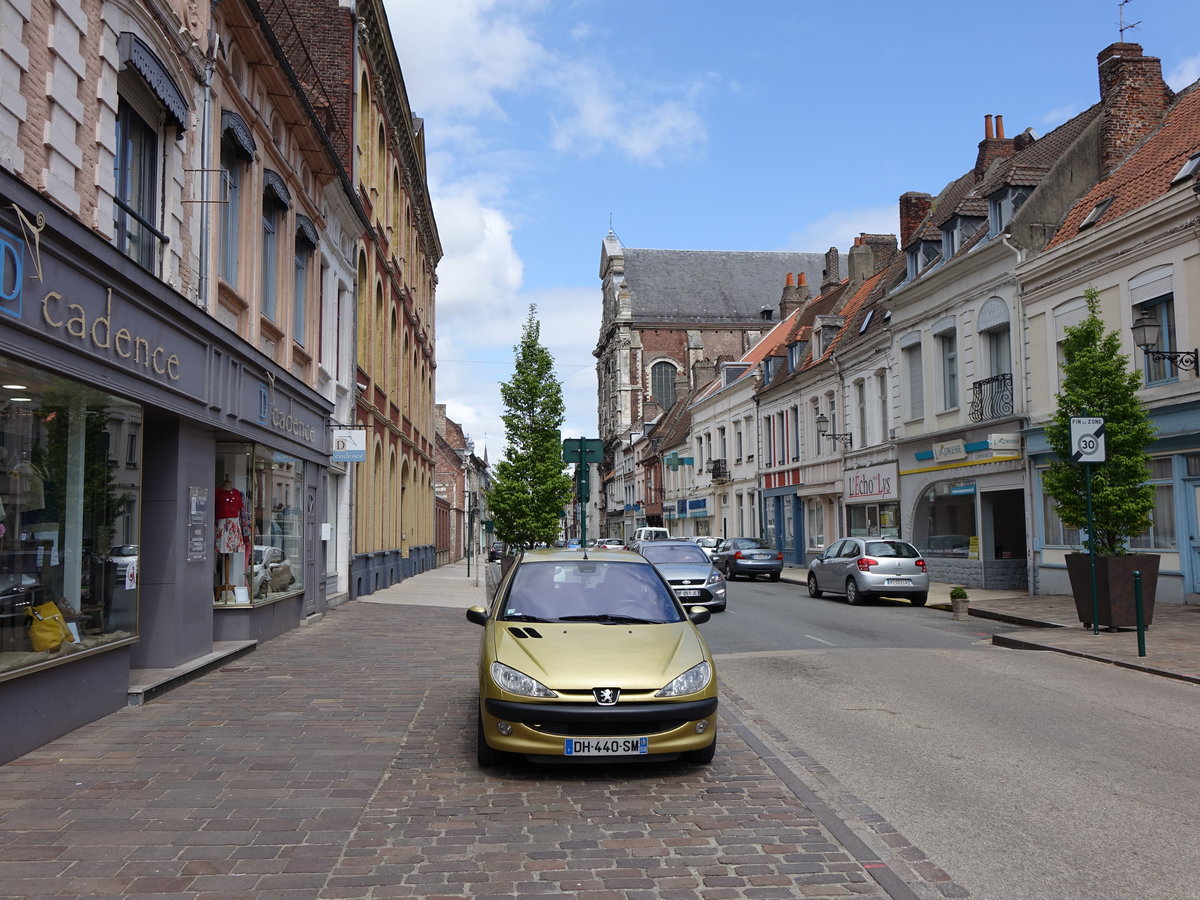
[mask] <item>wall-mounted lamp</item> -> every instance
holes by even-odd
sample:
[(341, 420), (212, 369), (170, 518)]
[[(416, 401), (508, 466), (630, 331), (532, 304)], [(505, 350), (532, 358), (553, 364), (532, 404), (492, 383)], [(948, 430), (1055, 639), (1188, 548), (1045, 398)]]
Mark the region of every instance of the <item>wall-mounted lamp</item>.
[(817, 416), (815, 421), (817, 432), (819, 437), (824, 437), (841, 442), (852, 448), (852, 433), (839, 434), (828, 431), (829, 419), (825, 414), (822, 413)]
[(1178, 370), (1196, 371), (1200, 366), (1200, 350), (1182, 351), (1162, 351), (1154, 349), (1157, 345), (1162, 326), (1150, 316), (1143, 315), (1132, 324), (1132, 329), (1134, 344), (1142, 349), (1148, 358), (1154, 362), (1168, 362)]

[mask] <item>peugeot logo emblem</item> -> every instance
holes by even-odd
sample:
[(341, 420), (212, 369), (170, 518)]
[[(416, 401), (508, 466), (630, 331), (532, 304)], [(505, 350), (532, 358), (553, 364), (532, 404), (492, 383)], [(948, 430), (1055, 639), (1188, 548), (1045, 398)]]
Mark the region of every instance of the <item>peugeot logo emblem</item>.
[(604, 706), (615, 705), (618, 701), (620, 692), (618, 688), (595, 688), (593, 692), (597, 704)]

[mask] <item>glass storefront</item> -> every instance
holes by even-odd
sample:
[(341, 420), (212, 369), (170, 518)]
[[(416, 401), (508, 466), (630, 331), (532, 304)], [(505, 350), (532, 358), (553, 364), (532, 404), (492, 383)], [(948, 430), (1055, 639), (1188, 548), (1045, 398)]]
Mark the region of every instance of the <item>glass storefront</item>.
[(216, 504), (214, 599), (217, 606), (248, 605), (275, 600), (304, 591), (302, 494), (305, 462), (260, 445), (224, 444), (218, 446)]
[(142, 407), (86, 385), (0, 355), (0, 674), (60, 659), (65, 655), (136, 637), (138, 626)]
[(926, 557), (955, 557), (979, 559), (979, 544), (975, 510), (976, 485), (973, 480), (939, 482), (926, 489), (915, 509), (912, 542)]

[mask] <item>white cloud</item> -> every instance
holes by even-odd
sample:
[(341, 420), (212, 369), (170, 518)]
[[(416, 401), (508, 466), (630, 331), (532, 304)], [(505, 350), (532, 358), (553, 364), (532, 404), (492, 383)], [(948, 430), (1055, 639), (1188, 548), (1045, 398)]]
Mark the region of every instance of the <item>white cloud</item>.
[(898, 234), (899, 222), (899, 204), (881, 206), (835, 211), (816, 221), (807, 224), (789, 235), (786, 242), (786, 248), (794, 251), (823, 253), (831, 247), (837, 247), (841, 253), (847, 253), (860, 233), (883, 234)]
[(1200, 79), (1200, 53), (1182, 60), (1168, 73), (1165, 79), (1172, 89), (1178, 91)]

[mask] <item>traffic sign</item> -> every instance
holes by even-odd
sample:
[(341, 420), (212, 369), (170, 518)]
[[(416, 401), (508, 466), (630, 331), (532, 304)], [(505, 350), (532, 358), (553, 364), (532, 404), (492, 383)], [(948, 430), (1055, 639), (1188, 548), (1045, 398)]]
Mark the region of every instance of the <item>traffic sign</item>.
[(1072, 417), (1070, 421), (1071, 458), (1073, 462), (1090, 463), (1102, 463), (1106, 461), (1106, 456), (1104, 432), (1105, 419), (1097, 417)]

